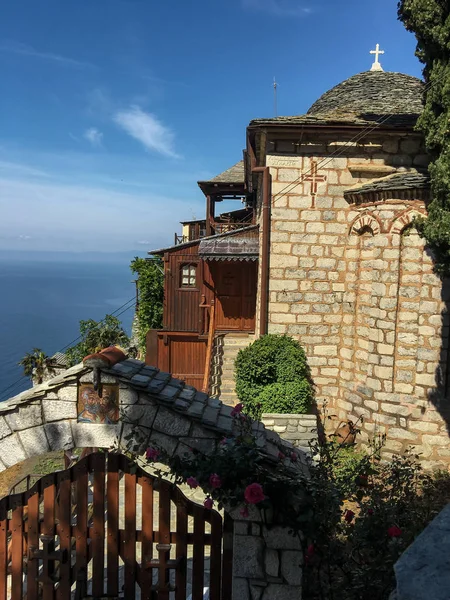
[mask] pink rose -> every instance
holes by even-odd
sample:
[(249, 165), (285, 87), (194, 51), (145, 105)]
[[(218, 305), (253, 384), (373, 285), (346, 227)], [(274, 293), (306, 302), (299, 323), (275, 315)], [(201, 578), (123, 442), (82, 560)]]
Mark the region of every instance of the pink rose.
[(234, 417), (238, 415), (242, 412), (243, 408), (243, 404), (242, 403), (238, 403), (233, 409), (231, 412), (231, 416)]
[(204, 502), (204, 507), (211, 510), (213, 507), (213, 499), (209, 497), (207, 497)]
[(290, 456), (292, 462), (297, 462), (298, 460), (298, 454), (296, 452), (292, 452)]
[(194, 489), (198, 487), (199, 485), (198, 480), (197, 482), (196, 478), (191, 476), (186, 481), (187, 485), (192, 489)]
[(264, 501), (265, 497), (263, 489), (261, 485), (257, 483), (249, 484), (245, 490), (244, 495), (245, 499), (248, 504), (257, 504)]
[(307, 549), (307, 550), (305, 554), (305, 564), (308, 565), (309, 565), (314, 557), (315, 553), (315, 548), (314, 544), (310, 544)]
[(247, 518), (248, 518), (249, 514), (249, 511), (247, 506), (244, 506), (242, 510), (241, 508), (240, 514), (242, 517)]
[(154, 448), (150, 447), (146, 449), (146, 458), (147, 460), (154, 461), (158, 459), (160, 455), (160, 451)]
[(395, 526), (392, 526), (388, 529), (388, 533), (389, 537), (394, 538), (396, 538), (401, 537), (402, 533), (402, 531), (399, 527), (394, 525)]
[(355, 515), (354, 511), (347, 509), (344, 515), (344, 519), (347, 523), (351, 523), (352, 522)]
[(221, 479), (217, 473), (215, 473), (210, 475), (209, 482), (210, 486), (214, 489), (220, 488), (222, 486), (222, 482)]

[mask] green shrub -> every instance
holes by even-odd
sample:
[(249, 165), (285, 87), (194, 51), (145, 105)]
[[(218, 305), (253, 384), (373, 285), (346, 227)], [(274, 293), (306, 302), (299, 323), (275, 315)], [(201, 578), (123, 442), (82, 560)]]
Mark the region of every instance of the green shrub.
[(287, 413), (306, 413), (309, 409), (314, 397), (312, 381), (304, 350), (296, 340), (286, 336), (268, 334), (261, 337), (253, 343), (239, 352), (235, 362), (236, 391), (240, 401), (244, 403), (246, 413), (255, 418), (259, 418), (262, 412)]
[(337, 444), (337, 451), (335, 451), (335, 457), (332, 466), (332, 473), (334, 482), (341, 494), (348, 495), (354, 491), (361, 483), (361, 478), (366, 478), (370, 470), (370, 456), (365, 452), (360, 450), (356, 450), (354, 446), (341, 446)]
[(274, 383), (267, 386), (261, 391), (258, 397), (258, 401), (261, 406), (261, 413), (273, 413), (284, 414), (288, 413), (297, 414), (303, 414), (308, 412), (311, 407), (313, 396), (311, 384), (306, 380), (290, 381), (284, 383)]

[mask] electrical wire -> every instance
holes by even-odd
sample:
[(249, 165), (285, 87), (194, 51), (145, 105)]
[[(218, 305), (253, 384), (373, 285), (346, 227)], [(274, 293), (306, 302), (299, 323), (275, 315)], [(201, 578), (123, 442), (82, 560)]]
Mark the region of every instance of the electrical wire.
[[(28, 376), (23, 375), (17, 380), (5, 388), (0, 392), (0, 402), (5, 400), (12, 395), (12, 390), (16, 389), (23, 380), (28, 379)], [(126, 302), (109, 315), (107, 316), (114, 316), (119, 317), (125, 312), (134, 307), (135, 303), (135, 296)], [(83, 337), (80, 335), (62, 348), (58, 352), (62, 353), (77, 342)], [(106, 317), (97, 323), (102, 324), (106, 319)]]
[[(393, 112), (383, 116), (381, 120), (374, 122), (374, 124), (368, 126), (354, 137), (344, 144), (342, 148), (336, 151), (330, 155), (318, 162), (315, 167), (301, 173), (299, 177), (285, 186), (281, 191), (271, 197), (278, 199), (288, 194), (294, 187), (303, 182), (304, 179), (307, 175), (312, 174), (314, 168), (318, 168), (330, 163), (333, 159), (338, 157), (343, 154), (346, 148), (352, 144), (361, 140), (398, 113)], [(426, 85), (425, 84), (424, 93), (428, 92), (437, 82), (437, 80)], [(400, 104), (396, 106), (400, 108)]]

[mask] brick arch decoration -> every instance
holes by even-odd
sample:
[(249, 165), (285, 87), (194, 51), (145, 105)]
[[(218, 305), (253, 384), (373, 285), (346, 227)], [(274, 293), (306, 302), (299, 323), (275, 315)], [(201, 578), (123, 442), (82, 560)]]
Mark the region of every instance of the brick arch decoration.
[[(183, 454), (191, 447), (204, 454), (215, 452), (222, 438), (235, 435), (235, 421), (231, 415), (232, 408), (161, 371), (138, 360), (127, 358), (119, 348), (108, 348), (99, 353), (86, 357), (82, 363), (0, 404), (0, 472), (30, 457), (51, 451), (84, 448), (127, 449), (130, 440), (139, 439), (139, 453), (153, 444), (163, 448), (169, 455)], [(293, 536), (288, 529), (280, 525), (267, 527), (258, 509), (253, 508), (248, 518), (242, 517), (238, 508), (230, 512), (234, 525), (233, 599), (258, 599), (301, 600), (302, 569), (303, 557), (300, 536)], [(81, 391), (95, 386), (105, 390), (114, 390), (118, 398), (118, 422), (106, 424), (81, 421), (78, 400)], [(278, 464), (280, 448), (288, 455), (294, 451), (298, 453), (298, 461), (288, 463), (293, 477), (307, 471), (307, 458), (304, 452), (297, 449), (257, 421), (253, 426), (261, 454), (269, 470)]]
[(389, 232), (392, 234), (400, 234), (413, 222), (414, 218), (419, 217), (425, 216), (425, 211), (423, 212), (416, 210), (407, 210), (392, 221)]
[(368, 213), (364, 213), (355, 219), (350, 227), (350, 234), (356, 235), (360, 235), (364, 230), (369, 229), (372, 231), (373, 235), (378, 235), (381, 231), (381, 227), (379, 221), (372, 215)]

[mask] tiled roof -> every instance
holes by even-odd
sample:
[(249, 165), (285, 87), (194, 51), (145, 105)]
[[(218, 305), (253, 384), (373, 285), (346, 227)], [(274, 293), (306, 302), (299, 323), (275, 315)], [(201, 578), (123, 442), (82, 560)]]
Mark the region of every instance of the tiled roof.
[[(258, 225), (251, 225), (249, 226), (243, 226), (242, 228), (214, 235), (201, 238), (201, 241), (210, 240), (234, 235), (241, 234), (246, 231), (254, 230), (258, 228)], [(172, 250), (181, 249), (196, 244), (200, 242), (199, 238), (198, 240), (193, 240), (180, 244), (175, 245), (160, 249), (149, 251), (148, 254), (160, 254)]]
[(220, 174), (212, 178), (211, 180), (203, 182), (198, 182), (201, 183), (244, 183), (244, 161), (242, 160), (237, 163), (231, 167)]
[(363, 200), (370, 197), (371, 201), (377, 199), (385, 199), (400, 194), (403, 196), (405, 193), (412, 192), (415, 194), (429, 190), (429, 174), (414, 170), (405, 172), (397, 173), (381, 178), (374, 179), (363, 184), (359, 184), (344, 191), (344, 196), (348, 201)]
[(201, 240), (199, 247), (199, 256), (207, 260), (222, 261), (254, 261), (258, 260), (259, 252), (259, 242), (258, 238), (254, 238), (232, 237), (230, 236), (217, 239), (211, 238)]
[[(100, 371), (100, 379), (102, 374), (114, 376), (121, 383), (148, 397), (149, 402), (155, 402), (191, 419), (207, 429), (213, 430), (217, 435), (231, 437), (235, 432), (234, 420), (231, 415), (233, 407), (224, 404), (216, 398), (211, 397), (167, 373), (161, 371), (138, 360), (130, 358), (121, 361), (118, 351), (103, 355), (103, 351), (85, 358), (85, 362), (75, 366), (56, 377), (30, 389), (0, 404), (0, 414), (43, 397), (48, 393), (63, 386), (76, 383), (80, 376), (97, 367)], [(294, 450), (290, 443), (280, 439), (278, 435), (270, 430), (266, 430), (263, 424), (255, 422), (254, 427), (261, 454), (269, 461), (279, 463), (278, 455), (280, 443), (286, 447)], [(299, 461), (306, 465), (306, 455), (298, 451)]]
[(367, 125), (377, 122), (381, 125), (393, 127), (412, 127), (423, 110), (423, 98), (424, 84), (417, 78), (404, 74), (379, 71), (368, 71), (356, 75), (339, 84), (327, 92), (313, 104), (306, 115), (279, 117), (268, 119), (258, 119), (251, 121), (250, 126), (258, 126), (269, 125), (273, 126), (308, 125), (330, 126), (335, 125)]
[(60, 352), (56, 352), (53, 356), (50, 357), (51, 364), (60, 367), (65, 367), (67, 368), (69, 364), (68, 361), (66, 354)]
[(411, 115), (417, 117), (423, 111), (423, 101), (424, 83), (417, 78), (401, 73), (378, 71), (367, 71), (353, 76), (339, 84), (321, 96), (311, 107), (308, 111), (308, 115), (320, 116), (327, 115), (337, 116), (341, 115), (352, 115), (363, 118), (393, 114), (394, 115)]

